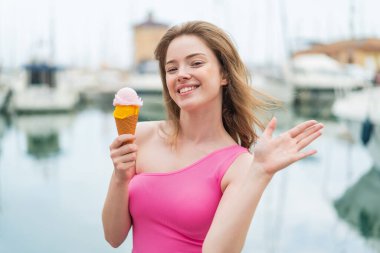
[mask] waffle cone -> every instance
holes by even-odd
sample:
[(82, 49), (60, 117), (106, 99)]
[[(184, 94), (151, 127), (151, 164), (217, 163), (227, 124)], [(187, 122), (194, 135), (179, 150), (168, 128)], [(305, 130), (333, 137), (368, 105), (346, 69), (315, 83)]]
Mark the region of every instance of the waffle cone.
[(136, 125), (138, 120), (138, 115), (132, 115), (122, 119), (118, 118), (115, 117), (115, 120), (118, 132), (119, 135), (124, 134), (135, 134)]

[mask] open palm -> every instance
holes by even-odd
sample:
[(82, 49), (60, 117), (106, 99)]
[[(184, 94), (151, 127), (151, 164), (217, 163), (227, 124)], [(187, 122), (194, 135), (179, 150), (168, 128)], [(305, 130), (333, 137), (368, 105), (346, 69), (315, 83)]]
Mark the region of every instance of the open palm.
[(303, 151), (301, 151), (321, 135), (321, 130), (324, 125), (314, 120), (310, 120), (302, 123), (276, 137), (273, 137), (273, 132), (275, 131), (277, 122), (276, 118), (273, 118), (268, 124), (262, 135), (256, 144), (254, 150), (254, 163), (259, 163), (266, 173), (272, 175), (278, 171), (301, 159), (312, 155), (316, 153), (316, 150)]

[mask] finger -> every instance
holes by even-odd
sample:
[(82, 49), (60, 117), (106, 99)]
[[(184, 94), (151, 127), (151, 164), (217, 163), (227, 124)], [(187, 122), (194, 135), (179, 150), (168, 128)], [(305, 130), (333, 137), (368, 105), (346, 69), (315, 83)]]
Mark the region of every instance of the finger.
[(322, 135), (323, 134), (319, 131), (316, 132), (310, 135), (306, 138), (305, 138), (298, 143), (297, 142), (297, 147), (298, 151), (303, 149), (316, 139)]
[(321, 123), (320, 123), (313, 125), (308, 128), (303, 132), (297, 136), (295, 138), (297, 142), (297, 143), (301, 141), (302, 139), (306, 138), (310, 135), (322, 129), (325, 126)]
[(127, 162), (136, 161), (137, 154), (138, 153), (135, 152), (131, 153), (121, 156), (117, 159), (117, 162), (125, 163)]
[(296, 126), (288, 131), (291, 137), (293, 138), (300, 134), (302, 132), (306, 129), (313, 125), (317, 124), (317, 121), (313, 120), (309, 120), (309, 121), (304, 122)]
[(264, 135), (268, 137), (272, 137), (274, 131), (275, 131), (277, 123), (277, 121), (276, 117), (275, 118), (274, 116), (268, 124), (263, 133), (263, 135)]
[(125, 170), (124, 171), (129, 169), (135, 167), (135, 163), (133, 160), (132, 162), (120, 163), (118, 163), (115, 167), (115, 168), (117, 171), (121, 171)]
[(308, 150), (310, 151), (301, 152), (297, 154), (297, 161), (313, 155), (317, 153), (317, 150)]
[(129, 144), (123, 145), (123, 146), (119, 148), (121, 155), (124, 155), (129, 153), (136, 152), (138, 150), (138, 146), (137, 145), (133, 143), (134, 144)]
[(135, 140), (135, 136), (131, 134), (122, 134), (124, 135), (120, 135), (111, 143), (110, 148), (110, 149), (114, 149), (119, 147), (123, 145), (124, 144), (129, 141), (133, 141)]
[(135, 162), (136, 160), (136, 153), (131, 153), (126, 155), (120, 156), (119, 156), (113, 159), (113, 163), (116, 168), (116, 165), (123, 163), (131, 162)]
[(111, 155), (110, 153), (111, 158), (116, 159), (119, 157), (120, 157), (129, 153), (136, 152), (138, 148), (136, 144), (126, 144), (126, 145), (113, 149), (111, 149)]

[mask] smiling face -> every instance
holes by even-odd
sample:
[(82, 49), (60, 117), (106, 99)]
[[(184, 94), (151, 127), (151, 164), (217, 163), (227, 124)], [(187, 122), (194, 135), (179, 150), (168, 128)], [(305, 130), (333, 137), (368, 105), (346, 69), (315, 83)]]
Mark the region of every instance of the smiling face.
[(167, 51), (165, 67), (166, 75), (166, 83), (170, 96), (179, 107), (183, 110), (189, 111), (201, 107), (205, 108), (211, 106), (221, 106), (222, 96), (221, 87), (227, 84), (227, 80), (223, 76), (218, 60), (212, 51), (205, 43), (202, 39), (194, 35), (183, 35), (174, 39), (170, 44)]

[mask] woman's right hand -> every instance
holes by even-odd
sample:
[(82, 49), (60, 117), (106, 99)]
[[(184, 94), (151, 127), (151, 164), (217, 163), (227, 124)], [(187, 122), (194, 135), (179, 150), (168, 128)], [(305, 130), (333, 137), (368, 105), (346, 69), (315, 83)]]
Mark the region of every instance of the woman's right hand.
[(132, 179), (132, 178), (136, 173), (136, 169), (137, 145), (133, 143), (135, 136), (130, 134), (124, 134), (119, 136), (111, 143), (110, 148), (110, 156), (113, 162), (114, 168), (114, 172), (117, 179), (123, 182), (126, 182)]

